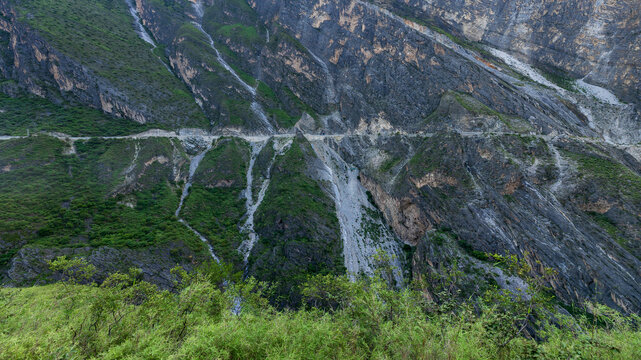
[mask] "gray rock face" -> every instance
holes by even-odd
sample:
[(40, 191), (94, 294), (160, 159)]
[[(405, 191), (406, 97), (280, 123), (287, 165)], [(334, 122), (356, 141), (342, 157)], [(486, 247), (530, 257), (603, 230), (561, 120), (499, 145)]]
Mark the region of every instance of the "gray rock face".
[(411, 0), (407, 1), (379, 0), (378, 3), (393, 9), (401, 9), (413, 14), (415, 18), (429, 19), (474, 41), (486, 42), (498, 48), (514, 52), (533, 63), (558, 73), (564, 72), (576, 79), (584, 78), (590, 82), (613, 89), (622, 100), (640, 105), (641, 93), (641, 34), (637, 31), (641, 25), (641, 4), (634, 0), (610, 0), (538, 1), (516, 0), (505, 1), (487, 0), (466, 1), (464, 5), (457, 1), (445, 0)]
[[(267, 23), (276, 17), (280, 25), (291, 31), (301, 44), (323, 62), (332, 76), (341, 117), (348, 129), (366, 128), (372, 125), (379, 128), (384, 124), (414, 132), (424, 129), (428, 117), (437, 109), (440, 99), (446, 92), (453, 91), (470, 94), (480, 102), (502, 113), (523, 119), (530, 123), (532, 130), (545, 133), (556, 132), (593, 136), (592, 132), (613, 134), (614, 141), (633, 142), (641, 135), (637, 109), (624, 106), (610, 106), (611, 112), (604, 112), (591, 96), (568, 92), (547, 81), (544, 88), (499, 60), (468, 44), (442, 34), (440, 30), (412, 17), (390, 5), (385, 8), (366, 1), (344, 1), (326, 2), (309, 0), (290, 3), (272, 1), (249, 2)], [(307, 69), (305, 60), (301, 59), (300, 68)], [(605, 116), (611, 119), (604, 123), (599, 120)], [(628, 82), (637, 83), (630, 75)], [(622, 119), (612, 114), (625, 114)]]
[(183, 244), (176, 243), (161, 247), (152, 247), (138, 250), (130, 249), (118, 249), (109, 247), (89, 248), (54, 248), (50, 249), (34, 248), (22, 248), (12, 260), (7, 273), (8, 285), (20, 286), (44, 284), (53, 280), (60, 280), (60, 274), (55, 274), (50, 271), (47, 263), (60, 256), (75, 257), (84, 257), (88, 262), (96, 267), (97, 272), (92, 281), (102, 282), (109, 275), (119, 271), (125, 272), (130, 268), (142, 269), (143, 280), (152, 282), (165, 289), (172, 289), (174, 286), (170, 271), (173, 267), (180, 266), (189, 271), (199, 262), (204, 260)]
[[(589, 145), (580, 141), (509, 135), (492, 136), (441, 132), (435, 136), (401, 140), (409, 145), (401, 158), (383, 144), (396, 144), (401, 139), (344, 138), (342, 145), (346, 157), (357, 163), (362, 170), (361, 181), (371, 193), (388, 221), (402, 240), (416, 249), (413, 270), (415, 278), (422, 278), (429, 264), (445, 261), (442, 256), (430, 257), (429, 253), (442, 253), (430, 234), (435, 230), (445, 229), (456, 238), (464, 252), (512, 253), (524, 257), (538, 272), (544, 267), (554, 268), (559, 273), (547, 280), (557, 296), (567, 302), (581, 302), (585, 299), (595, 297), (601, 302), (628, 311), (639, 311), (641, 303), (641, 271), (641, 254), (638, 249), (638, 233), (624, 235), (619, 229), (634, 228), (637, 221), (635, 214), (639, 205), (636, 184), (621, 192), (600, 182), (601, 175), (592, 173), (598, 169), (588, 170), (587, 163), (603, 156), (603, 165), (618, 163), (618, 157), (627, 158), (620, 150), (596, 145), (597, 153), (584, 152)], [(639, 163), (628, 163), (635, 179), (639, 179)], [(380, 158), (385, 164), (391, 159), (402, 166), (380, 167)], [(561, 160), (554, 155), (557, 151), (561, 153)], [(425, 255), (426, 246), (432, 250)]]

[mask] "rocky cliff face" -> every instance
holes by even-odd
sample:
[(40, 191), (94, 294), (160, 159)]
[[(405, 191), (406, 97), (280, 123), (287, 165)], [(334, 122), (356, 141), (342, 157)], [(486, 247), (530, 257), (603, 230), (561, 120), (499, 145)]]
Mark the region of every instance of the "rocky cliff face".
[[(430, 138), (402, 139), (404, 150), (401, 158), (390, 148), (397, 140), (344, 139), (344, 149), (361, 149), (358, 154), (347, 155), (360, 162), (362, 184), (371, 192), (386, 218), (403, 241), (414, 246), (414, 276), (419, 279), (427, 273), (424, 267), (444, 261), (435, 253), (466, 253), (468, 259), (482, 253), (519, 253), (536, 269), (541, 270), (543, 266), (556, 268), (559, 274), (548, 280), (558, 296), (568, 302), (578, 302), (587, 296), (596, 296), (602, 303), (636, 312), (640, 303), (638, 288), (640, 256), (636, 231), (623, 234), (636, 226), (637, 196), (631, 193), (636, 186), (625, 183), (626, 190), (605, 185), (606, 181), (616, 181), (617, 175), (606, 175), (600, 167), (633, 160), (632, 170), (619, 169), (639, 180), (638, 163), (622, 151), (598, 144), (589, 145), (578, 140), (514, 135), (480, 136), (476, 134), (443, 133)], [(377, 157), (395, 166), (380, 168)], [(424, 253), (429, 247), (432, 255)]]
[(641, 25), (641, 6), (637, 1), (591, 0), (563, 1), (467, 1), (464, 5), (450, 0), (411, 0), (407, 1), (377, 0), (380, 5), (410, 14), (415, 18), (430, 20), (473, 41), (481, 41), (501, 49), (511, 51), (553, 73), (579, 79), (612, 89), (622, 100), (640, 105), (641, 93), (640, 81), (641, 77), (641, 35), (638, 30)]

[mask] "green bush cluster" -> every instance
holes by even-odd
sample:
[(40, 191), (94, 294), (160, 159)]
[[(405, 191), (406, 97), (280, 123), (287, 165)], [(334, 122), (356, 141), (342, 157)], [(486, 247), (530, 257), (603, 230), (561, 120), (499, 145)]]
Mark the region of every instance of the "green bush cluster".
[(288, 151), (277, 159), (272, 169), (271, 180), (264, 199), (255, 216), (255, 228), (260, 237), (249, 259), (249, 267), (259, 279), (272, 281), (277, 280), (281, 282), (277, 292), (282, 298), (276, 301), (282, 304), (293, 305), (299, 296), (296, 286), (303, 282), (308, 274), (345, 273), (338, 219), (336, 215), (334, 203), (322, 189), (322, 183), (310, 177), (309, 165), (316, 161), (316, 156), (309, 142), (302, 137), (297, 137)]
[[(493, 289), (477, 300), (432, 302), (425, 293), (409, 288), (398, 290), (389, 287), (381, 276), (350, 282), (346, 277), (316, 276), (308, 279), (303, 289), (305, 305), (297, 311), (279, 311), (269, 306), (270, 285), (250, 279), (242, 282), (229, 266), (210, 263), (190, 274), (179, 268), (172, 270), (177, 292), (160, 291), (154, 285), (141, 281), (141, 272), (135, 269), (111, 275), (102, 285), (77, 285), (75, 274), (81, 277), (91, 272), (92, 268), (81, 260), (59, 258), (51, 266), (69, 275), (61, 283), (39, 287), (0, 289), (0, 359), (37, 359), (48, 358), (81, 359), (414, 359), (638, 359), (641, 354), (641, 334), (638, 316), (624, 316), (606, 307), (594, 304), (586, 304), (586, 313), (572, 317), (543, 310), (521, 308), (528, 302)], [(528, 322), (537, 335), (522, 331), (524, 319), (538, 318)]]
[[(176, 220), (173, 213), (178, 205), (180, 193), (178, 185), (165, 180), (170, 177), (157, 175), (168, 170), (157, 163), (148, 166), (144, 173), (138, 174), (135, 187), (117, 195), (112, 192), (123, 184), (122, 171), (130, 165), (134, 150), (134, 141), (114, 140), (92, 140), (75, 143), (76, 155), (63, 155), (68, 144), (52, 137), (38, 136), (29, 138), (0, 142), (0, 168), (5, 169), (0, 174), (0, 238), (13, 249), (27, 244), (48, 247), (66, 247), (105, 246), (139, 248), (171, 242), (184, 241), (195, 251), (204, 251), (198, 238)], [(171, 153), (172, 149), (168, 139), (150, 139), (139, 142), (141, 158), (148, 159), (155, 155)], [(11, 252), (3, 253), (0, 266), (6, 265)]]
[(565, 151), (563, 152), (573, 160), (577, 162), (582, 177), (590, 178), (598, 182), (599, 187), (611, 194), (615, 194), (634, 201), (641, 201), (641, 176), (624, 165), (613, 161), (596, 153), (586, 153)]

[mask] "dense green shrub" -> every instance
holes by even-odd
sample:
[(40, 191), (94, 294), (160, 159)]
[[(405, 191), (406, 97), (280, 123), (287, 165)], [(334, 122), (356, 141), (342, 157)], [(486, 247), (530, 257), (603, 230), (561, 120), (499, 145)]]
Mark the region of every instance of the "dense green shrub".
[[(121, 359), (456, 359), (638, 359), (641, 354), (641, 334), (638, 316), (625, 316), (600, 305), (588, 304), (585, 315), (540, 317), (536, 325), (538, 340), (523, 335), (510, 338), (505, 347), (505, 333), (496, 331), (498, 322), (510, 323), (523, 314), (513, 312), (500, 300), (489, 303), (484, 299), (434, 304), (421, 291), (392, 289), (377, 277), (351, 282), (345, 277), (322, 276), (310, 279), (303, 290), (309, 305), (319, 305), (318, 301), (332, 301), (331, 309), (325, 310), (309, 306), (297, 311), (280, 312), (268, 306), (269, 285), (252, 280), (240, 281), (229, 266), (211, 264), (190, 274), (178, 268), (172, 271), (179, 292), (160, 291), (154, 286), (140, 280), (140, 271), (113, 274), (101, 285), (78, 285), (69, 282), (39, 287), (0, 290), (0, 359), (85, 358)], [(74, 266), (82, 265), (82, 260), (58, 259), (57, 266), (65, 269), (64, 263), (72, 260)]]

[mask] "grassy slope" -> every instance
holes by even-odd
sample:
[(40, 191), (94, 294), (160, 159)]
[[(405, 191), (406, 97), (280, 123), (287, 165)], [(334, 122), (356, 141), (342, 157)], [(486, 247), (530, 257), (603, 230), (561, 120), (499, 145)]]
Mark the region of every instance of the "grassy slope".
[(226, 261), (238, 265), (242, 264), (242, 259), (236, 249), (245, 238), (240, 232), (241, 219), (245, 213), (245, 199), (241, 196), (246, 187), (246, 175), (249, 158), (249, 146), (245, 141), (238, 139), (222, 139), (204, 158), (195, 174), (194, 183), (185, 202), (182, 215), (195, 229), (203, 234), (211, 243), (217, 256)]
[[(150, 126), (141, 125), (127, 119), (115, 118), (105, 114), (98, 110), (80, 106), (74, 106), (67, 104), (56, 104), (46, 99), (28, 95), (13, 98), (0, 93), (0, 135), (26, 135), (27, 131), (33, 134), (40, 131), (62, 132), (72, 136), (106, 136), (123, 135), (141, 132), (150, 128)], [(152, 126), (156, 129), (160, 126)]]
[(129, 13), (125, 1), (105, 0), (28, 0), (18, 2), (19, 18), (34, 28), (58, 50), (83, 64), (100, 76), (106, 79), (122, 91), (136, 104), (143, 104), (155, 114), (157, 119), (161, 119), (174, 126), (187, 124), (195, 126), (206, 125), (205, 119), (185, 86), (172, 74), (168, 71), (151, 51), (151, 47), (138, 37), (133, 28), (133, 19)]
[[(173, 217), (173, 212), (177, 206), (179, 197), (177, 187), (167, 180), (166, 170), (155, 162), (139, 175), (139, 183), (126, 199), (122, 196), (109, 196), (124, 180), (122, 172), (132, 161), (134, 145), (133, 141), (116, 141), (94, 140), (76, 143), (77, 155), (63, 155), (65, 144), (58, 140), (45, 136), (0, 142), (0, 209), (0, 239), (13, 247), (26, 243), (49, 247), (110, 246), (136, 248), (172, 241), (184, 241), (197, 251), (202, 247), (198, 239)], [(140, 159), (147, 159), (154, 154), (171, 154), (171, 146), (166, 139), (140, 141)], [(122, 205), (121, 200), (133, 201), (136, 205), (132, 208)], [(3, 262), (9, 260), (3, 256)]]
[[(303, 111), (313, 116), (317, 117), (317, 113), (296, 96), (291, 90), (286, 87), (279, 88), (277, 93), (267, 84), (252, 77), (247, 73), (252, 67), (245, 55), (233, 51), (239, 48), (258, 54), (266, 43), (266, 30), (261, 24), (260, 20), (254, 10), (243, 0), (225, 0), (212, 7), (208, 8), (204, 17), (204, 27), (213, 36), (220, 51), (237, 73), (249, 84), (253, 86), (258, 84), (258, 89), (259, 100), (263, 105), (268, 116), (274, 119), (281, 128), (292, 128), (300, 118)], [(275, 48), (281, 43), (292, 43), (306, 54), (307, 50), (294, 38), (283, 34), (285, 30), (281, 30), (270, 37), (270, 47)], [(232, 48), (225, 45), (229, 42), (236, 45)]]
[[(192, 23), (186, 23), (179, 28), (177, 36), (179, 40), (176, 45), (176, 51), (189, 59), (191, 65), (198, 69), (198, 75), (189, 81), (197, 88), (203, 89), (208, 101), (212, 103), (220, 114), (218, 122), (226, 125), (241, 126), (252, 121), (251, 100), (234, 89), (243, 89), (235, 78), (217, 61), (216, 56), (206, 37)], [(249, 84), (256, 80), (245, 78)], [(207, 68), (201, 68), (200, 64), (205, 64)]]

